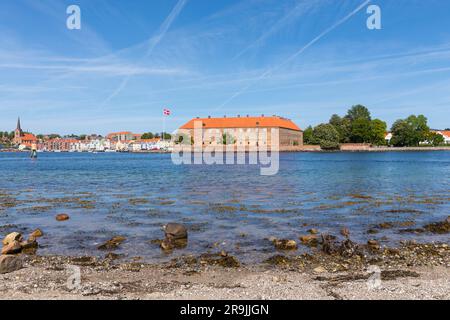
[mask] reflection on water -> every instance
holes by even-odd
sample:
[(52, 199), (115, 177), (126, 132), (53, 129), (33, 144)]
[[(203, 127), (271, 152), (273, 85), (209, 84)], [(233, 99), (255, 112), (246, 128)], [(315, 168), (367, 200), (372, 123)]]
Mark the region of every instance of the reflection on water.
[[(130, 257), (140, 256), (152, 261), (168, 258), (159, 250), (156, 239), (163, 238), (162, 225), (169, 222), (180, 222), (187, 225), (190, 233), (188, 246), (172, 255), (204, 252), (208, 250), (227, 250), (244, 261), (260, 260), (273, 252), (273, 247), (267, 239), (272, 236), (281, 238), (296, 239), (312, 228), (336, 235), (344, 225), (350, 230), (352, 239), (362, 241), (374, 238), (393, 245), (401, 239), (415, 239), (419, 241), (448, 241), (447, 235), (415, 234), (400, 232), (406, 228), (417, 228), (428, 222), (442, 220), (450, 214), (450, 152), (423, 152), (418, 153), (286, 153), (280, 155), (280, 172), (274, 176), (260, 176), (258, 166), (240, 165), (207, 165), (174, 166), (168, 154), (41, 154), (37, 161), (30, 160), (27, 154), (0, 153), (0, 230), (2, 235), (13, 230), (21, 230), (24, 234), (37, 227), (43, 229), (46, 236), (40, 240), (40, 254), (103, 255), (96, 249), (99, 244), (116, 235), (121, 235), (127, 238), (117, 251)], [(59, 213), (68, 213), (72, 219), (58, 223), (53, 217)], [(374, 234), (368, 234), (369, 228)]]

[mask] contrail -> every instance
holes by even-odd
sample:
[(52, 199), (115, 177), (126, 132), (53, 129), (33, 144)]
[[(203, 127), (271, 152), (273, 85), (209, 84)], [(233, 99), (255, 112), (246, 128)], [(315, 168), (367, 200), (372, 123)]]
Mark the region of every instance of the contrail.
[[(313, 45), (325, 36), (344, 23), (360, 11), (372, 1), (370, 0), (366, 0), (360, 5), (346, 16), (325, 30), (296, 52), (285, 60), (279, 64), (267, 70), (258, 77), (254, 82), (258, 82), (262, 80), (267, 76), (272, 73), (276, 70), (288, 63), (296, 58)], [(235, 93), (218, 107), (215, 111), (219, 110), (237, 97), (249, 89), (254, 83), (251, 83)]]
[(254, 47), (261, 44), (263, 42), (270, 36), (275, 33), (279, 30), (292, 19), (303, 14), (307, 10), (313, 5), (302, 2), (298, 4), (291, 10), (274, 24), (269, 30), (261, 35), (257, 40), (250, 44), (236, 55), (233, 59), (234, 61), (241, 56)]
[[(145, 54), (140, 61), (141, 61), (149, 57), (152, 53), (155, 47), (159, 44), (166, 34), (170, 27), (174, 21), (178, 16), (187, 2), (189, 0), (179, 0), (175, 6), (167, 17), (161, 25), (156, 35), (149, 40), (149, 46)], [(125, 88), (134, 73), (132, 72), (124, 78), (120, 84), (114, 91), (101, 105), (104, 105), (121, 92)]]

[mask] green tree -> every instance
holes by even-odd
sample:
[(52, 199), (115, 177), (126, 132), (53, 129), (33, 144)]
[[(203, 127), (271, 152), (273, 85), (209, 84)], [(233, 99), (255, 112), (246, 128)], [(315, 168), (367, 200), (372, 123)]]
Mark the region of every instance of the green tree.
[(365, 143), (370, 142), (371, 138), (371, 130), (372, 124), (371, 120), (364, 118), (358, 118), (354, 120), (353, 119), (351, 126), (351, 142), (358, 143)]
[(320, 124), (314, 128), (313, 132), (313, 136), (315, 141), (320, 144), (321, 148), (325, 150), (330, 150), (339, 149), (340, 144), (339, 143), (339, 139), (340, 139), (338, 131), (334, 127), (333, 125), (329, 124)]
[(407, 119), (401, 120), (397, 120), (393, 125), (391, 130), (393, 137), (391, 143), (395, 146), (419, 146), (420, 143), (426, 141), (429, 137), (430, 130), (427, 124), (427, 118), (422, 115), (416, 116), (411, 114)]
[(430, 129), (427, 124), (427, 119), (424, 115), (414, 116), (416, 115), (412, 115), (407, 118), (407, 122), (409, 123), (412, 128), (414, 132), (414, 144), (418, 146), (421, 142), (426, 141), (429, 135)]
[(413, 137), (414, 133), (411, 126), (410, 126), (406, 120), (396, 120), (392, 126), (391, 131), (392, 135), (391, 144), (397, 147), (403, 147), (413, 145), (414, 141), (413, 143), (414, 138)]
[(379, 119), (375, 119), (371, 121), (370, 142), (375, 145), (382, 145), (386, 144), (385, 136), (387, 129), (387, 123)]
[(172, 136), (170, 136), (172, 135), (166, 132), (164, 132), (163, 135), (163, 139), (166, 140), (170, 140)]
[(370, 112), (367, 107), (358, 104), (358, 105), (353, 106), (348, 110), (347, 115), (346, 117), (350, 119), (352, 121), (354, 121), (358, 119), (365, 119), (370, 121), (371, 120), (371, 116)]
[(149, 132), (148, 133), (144, 133), (141, 137), (141, 139), (153, 139), (154, 137), (153, 133)]
[(444, 144), (445, 142), (445, 140), (443, 136), (442, 135), (435, 132), (429, 132), (427, 140), (431, 145), (435, 146), (439, 146)]
[(224, 133), (222, 136), (222, 144), (226, 145), (230, 144), (231, 145), (235, 143), (235, 138), (229, 133)]
[(313, 131), (313, 129), (311, 125), (304, 130), (303, 135), (304, 144), (308, 145), (312, 145), (316, 143), (314, 140)]
[(332, 126), (333, 125), (338, 132), (340, 137), (340, 142), (342, 143), (346, 143), (350, 142), (351, 136), (351, 120), (347, 117), (341, 118), (338, 114), (334, 114), (331, 118), (329, 122)]

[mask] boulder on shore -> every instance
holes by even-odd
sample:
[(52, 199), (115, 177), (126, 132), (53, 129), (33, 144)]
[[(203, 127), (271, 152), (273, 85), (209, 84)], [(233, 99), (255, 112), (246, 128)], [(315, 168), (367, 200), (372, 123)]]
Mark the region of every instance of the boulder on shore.
[(22, 259), (16, 256), (10, 255), (1, 255), (0, 258), (0, 274), (3, 274), (13, 272), (18, 270), (22, 268), (23, 264)]

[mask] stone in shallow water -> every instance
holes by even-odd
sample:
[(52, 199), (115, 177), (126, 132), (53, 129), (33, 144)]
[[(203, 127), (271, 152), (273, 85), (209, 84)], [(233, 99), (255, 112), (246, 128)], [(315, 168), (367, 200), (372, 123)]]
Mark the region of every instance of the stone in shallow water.
[(303, 235), (305, 236), (300, 236), (299, 238), (302, 243), (302, 244), (310, 246), (316, 246), (318, 244), (318, 240), (316, 235)]
[(10, 255), (4, 255), (0, 256), (0, 274), (8, 273), (16, 271), (22, 268), (23, 264), (22, 259), (16, 256)]
[(43, 235), (43, 234), (42, 230), (38, 228), (39, 229), (34, 230), (30, 235), (31, 238), (35, 238), (42, 237)]
[(176, 223), (168, 223), (165, 227), (164, 229), (166, 238), (175, 240), (178, 239), (186, 239), (188, 236), (187, 229), (184, 225)]
[(350, 235), (350, 233), (349, 229), (344, 227), (345, 228), (342, 228), (340, 232), (342, 236), (347, 237), (347, 239)]
[(120, 244), (124, 241), (126, 240), (126, 238), (121, 236), (117, 236), (115, 237), (114, 237), (98, 247), (99, 250), (113, 250), (117, 249)]
[(56, 220), (59, 221), (65, 221), (70, 219), (69, 215), (65, 214), (59, 214), (56, 216)]
[(22, 247), (19, 241), (14, 240), (14, 241), (8, 244), (3, 247), (1, 253), (2, 255), (15, 254), (19, 253), (22, 251)]
[(22, 241), (23, 238), (21, 234), (17, 232), (13, 232), (9, 234), (3, 239), (3, 245), (5, 246), (13, 242), (14, 241)]
[(424, 226), (424, 229), (429, 232), (437, 234), (445, 234), (450, 232), (450, 222), (448, 217), (445, 221), (441, 222), (432, 223)]
[(296, 250), (297, 248), (297, 242), (294, 240), (289, 240), (281, 239), (283, 240), (276, 239), (274, 242), (275, 248), (279, 250)]

